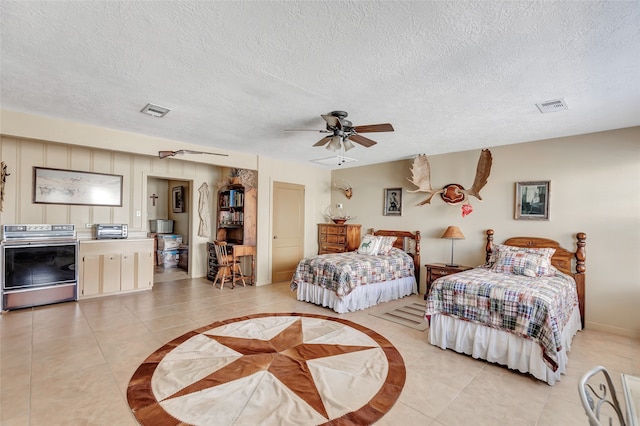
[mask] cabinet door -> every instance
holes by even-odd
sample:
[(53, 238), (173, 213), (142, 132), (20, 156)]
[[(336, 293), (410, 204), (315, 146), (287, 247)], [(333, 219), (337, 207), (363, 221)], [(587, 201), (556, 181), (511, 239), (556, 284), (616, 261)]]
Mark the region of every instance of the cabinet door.
[(136, 272), (135, 277), (136, 277), (135, 288), (150, 288), (153, 286), (154, 258), (153, 253), (149, 252), (136, 252), (135, 255), (135, 268)]
[(100, 255), (86, 255), (82, 257), (82, 281), (81, 296), (90, 296), (100, 294), (100, 284), (101, 280), (100, 269)]
[(135, 266), (135, 253), (123, 253), (121, 259), (121, 266), (120, 289), (123, 291), (132, 290), (136, 287)]
[(101, 294), (110, 293), (120, 291), (121, 267), (121, 256), (118, 254), (106, 254), (101, 256), (101, 261), (102, 283)]

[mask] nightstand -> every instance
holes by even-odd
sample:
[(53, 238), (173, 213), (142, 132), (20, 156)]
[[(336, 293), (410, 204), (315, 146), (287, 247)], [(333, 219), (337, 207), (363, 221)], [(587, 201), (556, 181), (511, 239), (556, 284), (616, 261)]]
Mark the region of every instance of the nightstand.
[(452, 266), (448, 266), (442, 263), (435, 263), (431, 264), (427, 264), (425, 265), (427, 273), (426, 276), (426, 287), (424, 299), (426, 300), (432, 284), (434, 280), (438, 278), (467, 270), (472, 269), (472, 267), (463, 265)]

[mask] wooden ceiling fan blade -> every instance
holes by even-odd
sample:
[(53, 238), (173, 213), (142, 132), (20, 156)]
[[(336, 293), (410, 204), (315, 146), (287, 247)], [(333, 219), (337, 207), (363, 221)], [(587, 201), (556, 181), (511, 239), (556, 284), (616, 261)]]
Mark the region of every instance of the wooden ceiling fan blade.
[(354, 126), (354, 130), (359, 133), (378, 132), (390, 132), (394, 131), (393, 126), (389, 123), (385, 123), (383, 124), (376, 124), (370, 125)]
[(350, 136), (349, 135), (348, 139), (361, 145), (365, 147), (369, 147), (375, 145), (377, 142), (358, 134), (354, 134)]
[(319, 141), (313, 145), (314, 147), (318, 146), (322, 146), (326, 144), (331, 140), (333, 136), (328, 136), (324, 137)]

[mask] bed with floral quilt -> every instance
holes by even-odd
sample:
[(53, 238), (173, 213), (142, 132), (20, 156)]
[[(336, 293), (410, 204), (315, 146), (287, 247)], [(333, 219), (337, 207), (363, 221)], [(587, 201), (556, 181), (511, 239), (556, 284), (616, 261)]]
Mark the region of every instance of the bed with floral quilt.
[(377, 304), (401, 298), (418, 292), (419, 272), (419, 231), (414, 232), (383, 230), (376, 231), (370, 230), (369, 234), (365, 235), (357, 251), (350, 252), (318, 255), (303, 259), (299, 262), (292, 278), (291, 289), (297, 292), (297, 299), (330, 308), (339, 314), (368, 308)]
[[(584, 325), (585, 254), (585, 233), (577, 233), (577, 250), (573, 253), (561, 247), (556, 241), (540, 238), (519, 237), (509, 239), (503, 244), (493, 245), (493, 230), (487, 230), (487, 264), (473, 269), (439, 278), (435, 280), (426, 298), (425, 318), (430, 321), (429, 342), (443, 349), (451, 349), (531, 375), (552, 385), (566, 372), (569, 351), (573, 337)], [(575, 262), (575, 271), (570, 270)]]

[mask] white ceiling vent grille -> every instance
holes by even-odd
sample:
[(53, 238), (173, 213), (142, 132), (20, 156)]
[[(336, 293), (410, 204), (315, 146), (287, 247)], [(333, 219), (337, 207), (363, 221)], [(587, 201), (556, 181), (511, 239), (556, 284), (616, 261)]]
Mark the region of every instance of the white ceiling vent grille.
[(542, 103), (536, 104), (541, 113), (550, 113), (565, 110), (569, 109), (568, 108), (564, 100), (565, 99), (558, 99), (556, 100), (547, 101)]
[(141, 112), (145, 114), (150, 115), (154, 117), (161, 118), (165, 116), (170, 110), (171, 109), (167, 108), (149, 103), (139, 112)]
[(341, 156), (333, 156), (335, 157), (330, 157), (321, 159), (317, 159), (311, 160), (313, 162), (325, 165), (341, 165), (346, 163), (355, 162), (358, 160), (352, 158)]

